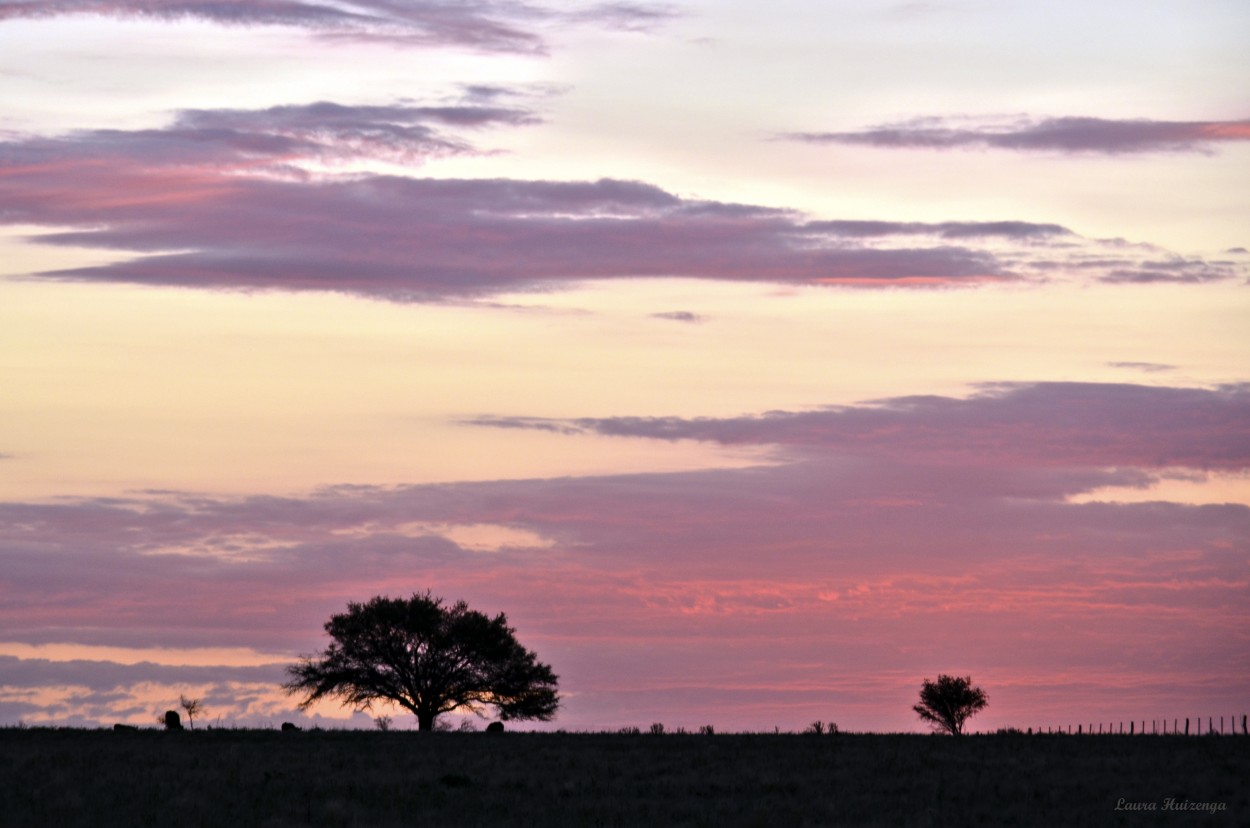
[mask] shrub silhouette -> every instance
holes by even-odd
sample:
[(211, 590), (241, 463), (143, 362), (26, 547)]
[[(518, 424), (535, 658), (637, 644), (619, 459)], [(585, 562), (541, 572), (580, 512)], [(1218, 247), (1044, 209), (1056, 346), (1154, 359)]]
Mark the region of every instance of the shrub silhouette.
[(320, 656), (307, 656), (287, 669), (291, 679), (283, 686), (287, 693), (304, 695), (300, 707), (305, 710), (320, 698), (334, 698), (367, 711), (375, 701), (392, 701), (416, 715), (420, 732), (433, 730), (438, 716), (461, 708), (480, 713), (486, 707), (497, 707), (500, 719), (552, 719), (558, 707), (557, 678), (549, 666), (537, 661), (536, 654), (521, 647), (502, 612), (493, 618), (469, 609), (463, 601), (447, 607), (427, 592), (404, 600), (378, 596), (364, 604), (350, 603), (346, 613), (333, 616), (324, 626), (333, 641)]
[(184, 695), (180, 695), (180, 705), (187, 715), (189, 727), (194, 730), (193, 718), (203, 710), (203, 704), (201, 699), (192, 699)]
[(925, 678), (920, 694), (920, 703), (913, 707), (914, 711), (938, 732), (945, 732), (955, 736), (961, 735), (966, 720), (987, 706), (987, 695), (981, 688), (972, 686), (971, 677), (952, 677), (941, 673), (935, 683)]
[(165, 711), (163, 718), (163, 723), (166, 730), (171, 731), (181, 731), (183, 728), (179, 714), (173, 710)]

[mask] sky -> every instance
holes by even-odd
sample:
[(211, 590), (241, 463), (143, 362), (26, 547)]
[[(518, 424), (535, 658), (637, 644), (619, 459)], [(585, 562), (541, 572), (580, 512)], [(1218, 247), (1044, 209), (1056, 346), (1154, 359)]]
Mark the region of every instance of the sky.
[(1250, 260), (1250, 7), (1240, 0), (1095, 0), (527, 2), (516, 0), (0, 0), (0, 725), (151, 725), (183, 695), (204, 701), (203, 721), (229, 726), (371, 727), (375, 714), (415, 728), (407, 714), (321, 704), (304, 713), (280, 689), (285, 665), (325, 647), (327, 618), (375, 595), (431, 594), (508, 618), (520, 641), (559, 675), (563, 707), (542, 729), (700, 728), (797, 731), (818, 720), (856, 731), (924, 732), (911, 708), (926, 677), (969, 675), (990, 697), (971, 730), (1232, 715), (1250, 711)]

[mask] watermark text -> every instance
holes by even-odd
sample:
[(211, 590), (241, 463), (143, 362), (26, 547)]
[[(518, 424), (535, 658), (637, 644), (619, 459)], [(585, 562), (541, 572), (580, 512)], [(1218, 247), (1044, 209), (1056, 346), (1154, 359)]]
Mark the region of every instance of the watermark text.
[(1115, 811), (1144, 811), (1157, 812), (1161, 811), (1214, 813), (1227, 811), (1227, 802), (1204, 802), (1168, 797), (1160, 801), (1133, 801), (1123, 798), (1119, 798), (1115, 807)]

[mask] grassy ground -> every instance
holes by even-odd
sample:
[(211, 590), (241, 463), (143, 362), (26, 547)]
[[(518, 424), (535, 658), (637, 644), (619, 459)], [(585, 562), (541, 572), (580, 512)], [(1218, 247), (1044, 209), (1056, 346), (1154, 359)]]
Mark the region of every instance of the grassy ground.
[[(0, 826), (649, 826), (703, 826), (1250, 825), (1250, 737), (1088, 737), (1040, 736), (786, 735), (506, 734), (321, 731), (292, 733), (269, 731), (123, 732), (57, 729), (0, 729)], [(1167, 797), (1179, 802), (1224, 804), (1217, 813), (1165, 810)], [(1155, 811), (1116, 810), (1121, 802), (1155, 804)]]

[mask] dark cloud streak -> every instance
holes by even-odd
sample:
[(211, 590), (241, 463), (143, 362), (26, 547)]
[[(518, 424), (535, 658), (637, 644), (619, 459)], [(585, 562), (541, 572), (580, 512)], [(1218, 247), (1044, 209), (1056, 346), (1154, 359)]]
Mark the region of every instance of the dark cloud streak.
[(795, 132), (782, 134), (783, 138), (810, 143), (858, 145), (886, 148), (924, 149), (980, 148), (1035, 152), (1118, 154), (1209, 151), (1217, 144), (1250, 140), (1250, 120), (1220, 121), (1192, 121), (1117, 120), (1087, 117), (1062, 117), (1017, 122), (1009, 124), (978, 125), (975, 121), (929, 118), (861, 130), (840, 132)]
[(950, 240), (999, 237), (1020, 241), (1035, 239), (1043, 240), (1074, 235), (1070, 230), (1059, 225), (1011, 221), (983, 222), (948, 222), (936, 223), (840, 220), (811, 222), (807, 225), (809, 229), (841, 236), (864, 238), (909, 235), (930, 235)]
[(865, 405), (731, 418), (626, 417), (557, 421), (520, 418), (480, 418), (474, 424), (671, 440), (700, 440), (732, 445), (773, 445), (849, 453), (884, 452), (892, 456), (973, 464), (1084, 467), (1190, 468), (1203, 470), (1242, 471), (1250, 469), (1250, 384), (1207, 389), (1091, 383), (1005, 384), (988, 385), (983, 392), (964, 399), (932, 396), (887, 399)]
[(149, 662), (126, 664), (104, 660), (82, 660), (56, 661), (35, 657), (22, 658), (0, 655), (0, 675), (6, 676), (0, 683), (8, 687), (37, 687), (49, 685), (80, 685), (102, 693), (119, 687), (147, 681), (175, 684), (219, 682), (227, 681), (279, 683), (283, 675), (282, 664), (250, 666), (196, 666), (156, 664)]
[(658, 312), (649, 315), (654, 318), (693, 324), (706, 321), (706, 317), (690, 311), (671, 311), (669, 312)]

